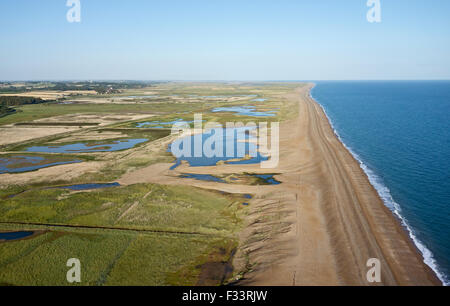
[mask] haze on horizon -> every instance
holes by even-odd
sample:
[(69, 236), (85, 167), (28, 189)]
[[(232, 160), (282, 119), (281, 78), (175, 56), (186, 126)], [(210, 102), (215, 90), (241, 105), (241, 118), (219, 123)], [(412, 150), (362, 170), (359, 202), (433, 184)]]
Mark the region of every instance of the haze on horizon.
[(0, 53), (0, 80), (244, 80), (371, 80), (450, 79), (450, 2), (445, 0), (426, 1), (422, 0), (381, 0), (381, 23), (369, 23), (366, 18), (367, 11), (366, 0), (349, 0), (345, 1), (323, 0), (237, 1), (171, 0), (157, 1), (81, 0), (81, 23), (69, 23), (66, 18), (67, 11), (66, 0), (5, 0), (0, 2), (0, 34), (2, 38)]

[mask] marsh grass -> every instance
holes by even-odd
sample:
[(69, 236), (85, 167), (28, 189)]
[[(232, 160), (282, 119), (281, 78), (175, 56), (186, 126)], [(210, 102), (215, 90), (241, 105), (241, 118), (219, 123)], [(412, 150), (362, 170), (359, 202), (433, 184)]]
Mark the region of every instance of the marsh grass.
[[(65, 264), (68, 258), (80, 258), (82, 265), (82, 285), (192, 285), (196, 284), (202, 265), (210, 261), (226, 261), (230, 254), (230, 245), (237, 245), (234, 233), (239, 229), (242, 210), (239, 204), (241, 197), (187, 187), (178, 187), (142, 184), (113, 188), (109, 190), (73, 193), (62, 190), (45, 190), (31, 191), (21, 194), (14, 198), (2, 201), (0, 230), (48, 230), (42, 234), (30, 239), (0, 243), (0, 283), (16, 285), (68, 285), (65, 276), (68, 269)], [(127, 230), (73, 228), (31, 225), (11, 224), (17, 220), (22, 222), (78, 224), (127, 228)], [(119, 221), (120, 216), (136, 201), (142, 203)], [(132, 229), (175, 231), (178, 233), (163, 233), (137, 232)], [(216, 252), (224, 248), (227, 252)]]
[(60, 224), (116, 227), (134, 229), (142, 229), (160, 231), (187, 232), (228, 236), (239, 226), (239, 219), (236, 215), (236, 211), (240, 209), (235, 198), (230, 195), (225, 195), (187, 186), (167, 186), (147, 184), (136, 184), (136, 185), (95, 190), (87, 192), (74, 192), (58, 189), (37, 189), (21, 193), (12, 198), (3, 199), (0, 208), (0, 222), (17, 222), (49, 224)]
[[(216, 251), (220, 248), (225, 248), (236, 243), (229, 239), (194, 236), (183, 236), (159, 234), (97, 230), (58, 229), (58, 231), (49, 231), (32, 239), (23, 240), (5, 243), (0, 243), (0, 283), (7, 285), (70, 285), (66, 279), (66, 274), (69, 269), (66, 265), (68, 258), (79, 258), (81, 263), (81, 283), (77, 285), (195, 285), (201, 270), (201, 265), (211, 261), (227, 261), (230, 255), (228, 252), (221, 254)], [(211, 258), (209, 254), (217, 254)], [(215, 284), (220, 286), (220, 281)]]

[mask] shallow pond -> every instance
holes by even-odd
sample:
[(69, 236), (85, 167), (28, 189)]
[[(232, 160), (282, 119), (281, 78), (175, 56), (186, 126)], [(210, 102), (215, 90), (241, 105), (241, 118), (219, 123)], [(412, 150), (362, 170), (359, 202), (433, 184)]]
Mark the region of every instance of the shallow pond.
[(262, 179), (264, 182), (270, 185), (278, 185), (282, 183), (278, 181), (274, 178), (274, 175), (270, 174), (252, 174), (252, 176)]
[[(169, 150), (177, 159), (176, 164), (170, 168), (174, 169), (184, 161), (188, 162), (190, 166), (194, 167), (205, 166), (215, 166), (219, 161), (223, 161), (227, 164), (256, 164), (269, 159), (260, 154), (256, 144), (249, 140), (254, 140), (254, 136), (251, 135), (250, 130), (254, 130), (257, 128), (217, 128), (206, 131), (202, 134), (183, 137), (176, 140), (169, 145)], [(204, 147), (210, 148), (209, 152), (205, 152)]]
[(30, 152), (59, 153), (80, 153), (103, 152), (107, 152), (116, 151), (133, 148), (135, 146), (141, 143), (148, 141), (148, 139), (123, 139), (109, 142), (99, 143), (77, 143), (58, 146), (59, 145), (43, 146), (36, 146), (25, 149)]
[[(262, 185), (277, 185), (282, 184), (274, 178), (274, 174), (247, 174), (239, 176), (239, 178), (235, 177), (227, 178), (222, 178), (207, 174), (198, 174), (184, 173), (178, 176), (181, 178), (190, 178), (202, 181), (206, 181), (224, 183), (231, 183), (238, 182), (243, 179), (244, 182), (240, 182), (241, 184)], [(255, 183), (253, 181), (247, 182), (244, 180), (249, 177), (255, 177), (259, 179), (259, 181)], [(247, 195), (244, 196), (247, 197)]]
[[(73, 191), (77, 191), (90, 190), (106, 188), (118, 187), (122, 186), (118, 183), (89, 183), (85, 184), (80, 184), (64, 186), (52, 187), (38, 188), (43, 190), (56, 189), (68, 189)], [(8, 198), (13, 198), (31, 190), (33, 189), (28, 189), (30, 190), (24, 190), (16, 194), (13, 194), (6, 197)]]
[(32, 231), (20, 231), (16, 232), (0, 232), (0, 241), (3, 240), (9, 241), (21, 239), (28, 237), (33, 235), (35, 233)]
[(69, 164), (82, 162), (82, 160), (65, 160), (67, 161), (60, 160), (60, 161), (49, 158), (38, 156), (22, 156), (17, 156), (0, 157), (0, 174), (9, 173), (19, 173), (37, 170), (43, 168), (59, 165)]
[(256, 111), (256, 108), (251, 106), (241, 106), (243, 107), (237, 106), (233, 106), (231, 107), (221, 107), (215, 108), (211, 111), (215, 113), (220, 112), (233, 112), (238, 114), (239, 115), (255, 117), (271, 117), (276, 116), (275, 111)]

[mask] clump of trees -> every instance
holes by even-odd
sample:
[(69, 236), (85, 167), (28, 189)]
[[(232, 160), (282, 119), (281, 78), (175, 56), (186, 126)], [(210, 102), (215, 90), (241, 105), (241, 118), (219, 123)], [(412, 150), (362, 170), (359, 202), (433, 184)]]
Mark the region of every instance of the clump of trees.
[(37, 104), (47, 102), (39, 98), (31, 97), (9, 96), (0, 96), (0, 117), (2, 117), (13, 113), (17, 110), (11, 107), (29, 104)]
[(35, 91), (46, 91), (50, 90), (65, 91), (81, 91), (93, 90), (100, 94), (106, 94), (115, 93), (125, 89), (137, 89), (154, 85), (159, 83), (158, 82), (144, 81), (73, 81), (61, 82), (63, 81), (55, 82), (35, 82), (31, 81), (29, 82), (25, 82), (21, 84), (22, 86), (15, 87), (13, 82), (0, 82), (0, 92), (5, 93), (13, 93)]
[(29, 104), (37, 104), (47, 102), (40, 98), (32, 97), (11, 96), (0, 96), (0, 105), (5, 106), (17, 106)]
[(12, 108), (8, 107), (5, 105), (0, 105), (0, 117), (2, 117), (15, 112), (16, 111)]

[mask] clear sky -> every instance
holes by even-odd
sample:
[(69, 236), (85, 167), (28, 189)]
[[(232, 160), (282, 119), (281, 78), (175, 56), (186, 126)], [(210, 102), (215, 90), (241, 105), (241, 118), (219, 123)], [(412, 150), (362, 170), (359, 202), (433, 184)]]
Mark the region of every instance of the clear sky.
[(149, 80), (265, 80), (378, 79), (450, 79), (450, 0), (381, 0), (381, 23), (369, 23), (366, 18), (367, 11), (366, 0), (204, 0), (81, 0), (81, 23), (69, 23), (66, 18), (66, 0), (0, 0), (0, 80), (27, 80), (136, 79)]

